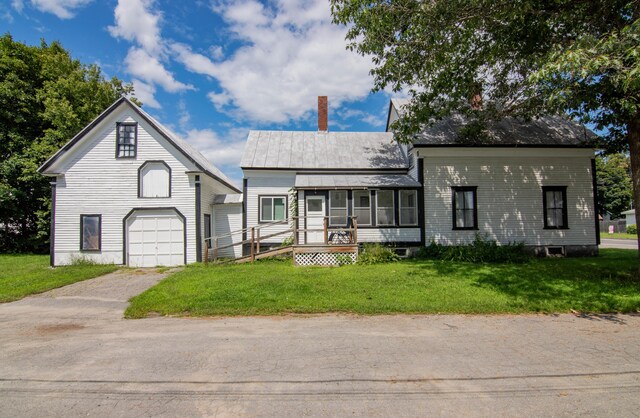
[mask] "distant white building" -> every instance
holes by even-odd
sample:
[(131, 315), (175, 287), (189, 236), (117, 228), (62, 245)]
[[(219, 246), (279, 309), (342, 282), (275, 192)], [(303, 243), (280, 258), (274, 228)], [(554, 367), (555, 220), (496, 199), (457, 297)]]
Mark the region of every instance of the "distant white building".
[(627, 226), (636, 224), (635, 209), (631, 209), (620, 213), (625, 216), (626, 224)]

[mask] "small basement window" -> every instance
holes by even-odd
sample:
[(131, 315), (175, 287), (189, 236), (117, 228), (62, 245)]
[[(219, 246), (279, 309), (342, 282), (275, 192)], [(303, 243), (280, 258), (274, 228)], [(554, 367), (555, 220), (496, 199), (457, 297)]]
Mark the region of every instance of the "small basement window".
[(97, 251), (101, 250), (101, 215), (80, 215), (80, 227), (81, 235), (80, 250), (85, 251)]
[(117, 125), (116, 158), (136, 158), (137, 142), (137, 123), (132, 123), (128, 122), (126, 123), (118, 123)]
[(139, 197), (144, 198), (166, 198), (171, 196), (171, 169), (164, 161), (147, 161), (139, 168)]

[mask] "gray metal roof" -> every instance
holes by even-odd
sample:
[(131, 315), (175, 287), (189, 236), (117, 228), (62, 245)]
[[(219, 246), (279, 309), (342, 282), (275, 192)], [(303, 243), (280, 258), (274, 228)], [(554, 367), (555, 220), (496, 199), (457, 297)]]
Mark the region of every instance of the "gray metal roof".
[(410, 176), (397, 174), (363, 175), (358, 174), (333, 175), (297, 174), (295, 182), (295, 188), (300, 189), (313, 189), (317, 188), (330, 189), (351, 189), (355, 188), (396, 187), (408, 188), (421, 187), (420, 183), (415, 180)]
[[(511, 117), (507, 117), (495, 122), (490, 122), (487, 127), (486, 136), (481, 138), (473, 138), (463, 137), (459, 135), (460, 130), (468, 124), (468, 120), (460, 114), (454, 114), (449, 117), (438, 122), (433, 126), (425, 129), (417, 135), (413, 145), (422, 146), (508, 146), (539, 147), (594, 147), (595, 134), (584, 126), (560, 116), (545, 116), (529, 121), (525, 121)], [(403, 111), (402, 107), (410, 102), (405, 99), (391, 99), (392, 105), (401, 115)]]
[(214, 196), (212, 203), (214, 205), (232, 204), (243, 203), (243, 194), (218, 194)]
[(250, 131), (241, 164), (241, 168), (282, 169), (358, 169), (364, 170), (397, 169), (407, 170), (408, 164), (400, 146), (393, 139), (393, 134), (385, 132), (313, 132), (291, 131)]

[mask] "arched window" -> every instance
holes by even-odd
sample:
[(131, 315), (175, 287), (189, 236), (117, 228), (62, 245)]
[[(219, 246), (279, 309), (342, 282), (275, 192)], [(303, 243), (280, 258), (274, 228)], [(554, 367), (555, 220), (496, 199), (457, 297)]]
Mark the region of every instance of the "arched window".
[(171, 169), (164, 161), (147, 161), (139, 168), (139, 197), (144, 198), (166, 198), (171, 196)]

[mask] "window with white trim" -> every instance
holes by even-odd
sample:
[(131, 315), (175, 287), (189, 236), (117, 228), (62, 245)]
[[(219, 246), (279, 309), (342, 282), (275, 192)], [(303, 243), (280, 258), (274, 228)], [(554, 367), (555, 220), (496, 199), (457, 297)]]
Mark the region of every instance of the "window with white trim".
[(139, 197), (148, 198), (163, 198), (170, 197), (171, 171), (169, 167), (163, 162), (158, 161), (156, 162), (146, 162), (140, 169), (139, 180), (140, 184)]
[(401, 226), (408, 226), (417, 225), (418, 221), (417, 206), (417, 190), (399, 190), (399, 203), (400, 217), (399, 221)]
[(394, 193), (393, 190), (378, 190), (376, 193), (376, 213), (377, 225), (395, 225)]
[(130, 123), (117, 123), (117, 138), (116, 145), (117, 143), (116, 156), (118, 158), (136, 158), (137, 134), (137, 123)]
[(370, 191), (366, 190), (353, 190), (353, 216), (357, 217), (357, 225), (371, 225), (371, 204)]
[(333, 190), (329, 192), (329, 226), (347, 226), (347, 190)]
[(259, 198), (260, 210), (260, 222), (267, 222), (282, 221), (286, 219), (286, 197), (280, 196), (262, 196)]

